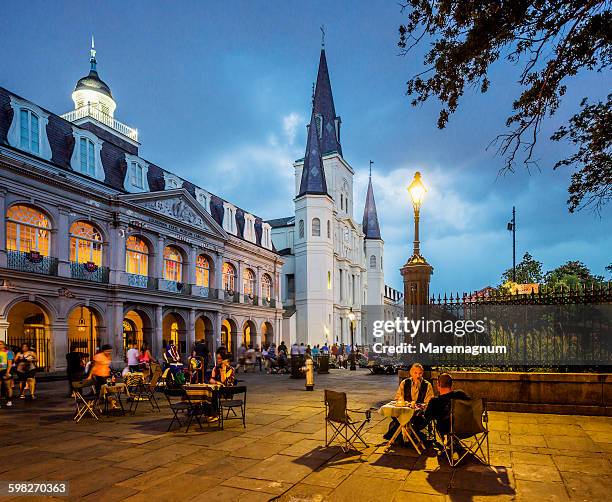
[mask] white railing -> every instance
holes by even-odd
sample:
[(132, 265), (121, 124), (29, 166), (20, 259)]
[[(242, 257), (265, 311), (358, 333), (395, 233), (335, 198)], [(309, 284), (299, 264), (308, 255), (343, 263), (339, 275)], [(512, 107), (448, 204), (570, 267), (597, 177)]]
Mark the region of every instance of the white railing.
[(68, 121), (73, 122), (86, 117), (90, 117), (113, 129), (123, 135), (135, 141), (138, 141), (138, 133), (137, 129), (132, 128), (122, 123), (97, 109), (87, 105), (61, 115), (61, 117)]

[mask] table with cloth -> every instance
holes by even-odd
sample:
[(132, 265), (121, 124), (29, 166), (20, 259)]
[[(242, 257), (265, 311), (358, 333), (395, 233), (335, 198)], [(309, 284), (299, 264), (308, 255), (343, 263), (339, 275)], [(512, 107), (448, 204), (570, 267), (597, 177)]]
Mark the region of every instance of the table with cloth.
[(130, 395), (127, 385), (124, 383), (114, 383), (112, 384), (106, 384), (102, 385), (100, 392), (99, 400), (104, 406), (103, 410), (105, 415), (109, 415), (109, 409), (108, 405), (111, 400), (117, 402), (121, 411), (122, 415), (125, 415), (125, 410), (120, 395), (125, 394), (129, 399)]
[(412, 444), (419, 455), (425, 448), (421, 439), (413, 428), (410, 422), (414, 414), (419, 409), (409, 401), (403, 404), (392, 401), (379, 408), (378, 413), (384, 417), (393, 417), (397, 419), (400, 425), (392, 437), (387, 444), (385, 451), (389, 449), (401, 432), (405, 440), (409, 440)]

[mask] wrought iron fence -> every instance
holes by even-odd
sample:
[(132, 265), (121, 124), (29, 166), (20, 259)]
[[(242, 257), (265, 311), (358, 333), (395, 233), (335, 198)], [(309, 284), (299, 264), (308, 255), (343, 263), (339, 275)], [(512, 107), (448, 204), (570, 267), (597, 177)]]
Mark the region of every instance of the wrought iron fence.
[(107, 267), (99, 266), (93, 266), (89, 263), (70, 262), (71, 277), (75, 279), (106, 284), (109, 279), (109, 270)]
[(30, 337), (22, 336), (13, 337), (9, 336), (7, 339), (8, 346), (11, 347), (15, 354), (20, 351), (21, 347), (26, 342), (31, 349), (36, 352), (38, 360), (36, 364), (39, 370), (47, 372), (50, 370), (50, 340), (45, 336)]
[(68, 341), (69, 343), (69, 350), (72, 350), (86, 354), (87, 356), (91, 358), (95, 355), (96, 351), (101, 345), (101, 339), (97, 336), (92, 335), (79, 337), (70, 336)]
[[(594, 370), (605, 371), (612, 369), (612, 282), (571, 288), (541, 288), (528, 294), (514, 294), (490, 290), (485, 293), (467, 293), (432, 297), (429, 305), (419, 312), (431, 323), (452, 323), (455, 333), (457, 325), (465, 326), (467, 322), (482, 322), (483, 330), (477, 333), (468, 333), (452, 339), (453, 352), (443, 352), (435, 355), (435, 365), (450, 367), (476, 366), (520, 370), (547, 369), (558, 371)], [(441, 346), (448, 342), (448, 337), (438, 334), (430, 337), (430, 341)], [(487, 347), (505, 347), (505, 353), (487, 352)], [(474, 349), (480, 353), (476, 358), (473, 353)], [(468, 346), (470, 353), (464, 352)]]
[(155, 278), (137, 274), (126, 273), (127, 281), (127, 285), (129, 286), (148, 289), (156, 289), (157, 281)]
[(7, 253), (7, 268), (21, 271), (53, 276), (57, 276), (57, 258), (47, 256), (43, 256), (36, 252), (25, 252), (10, 250)]

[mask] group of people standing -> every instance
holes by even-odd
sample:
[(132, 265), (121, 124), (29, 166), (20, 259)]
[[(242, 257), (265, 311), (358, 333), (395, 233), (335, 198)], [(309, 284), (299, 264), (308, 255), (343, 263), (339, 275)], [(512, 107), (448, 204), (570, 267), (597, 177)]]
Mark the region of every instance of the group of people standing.
[(4, 341), (0, 341), (0, 396), (4, 396), (5, 404), (8, 407), (13, 406), (12, 400), (13, 396), (13, 388), (15, 380), (19, 383), (19, 399), (26, 399), (26, 391), (29, 391), (31, 400), (36, 400), (36, 374), (38, 358), (36, 352), (26, 343), (22, 344), (20, 350), (14, 352)]

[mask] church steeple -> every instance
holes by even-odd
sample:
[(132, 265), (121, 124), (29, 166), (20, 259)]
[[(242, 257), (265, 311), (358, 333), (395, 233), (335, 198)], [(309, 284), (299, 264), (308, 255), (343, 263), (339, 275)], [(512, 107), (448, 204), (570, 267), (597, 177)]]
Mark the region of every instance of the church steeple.
[(308, 194), (328, 194), (325, 173), (323, 166), (319, 136), (317, 133), (317, 127), (314, 110), (308, 128), (307, 146), (305, 154), (299, 193), (298, 197)]
[(372, 162), (370, 160), (370, 175), (364, 211), (362, 225), (363, 231), (365, 235), (365, 239), (381, 239), (380, 228), (377, 213), (376, 205), (373, 190), (371, 172), (371, 166)]
[(337, 152), (342, 156), (342, 150), (340, 142), (340, 129), (341, 121), (340, 117), (336, 116), (325, 50), (322, 46), (320, 57), (316, 86), (314, 96), (313, 108), (318, 122), (318, 127), (321, 144), (322, 154)]

